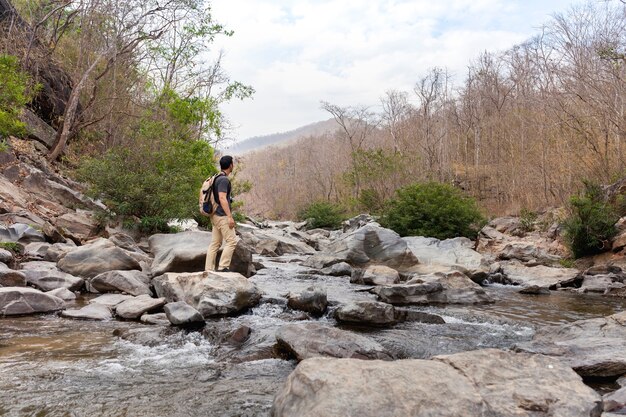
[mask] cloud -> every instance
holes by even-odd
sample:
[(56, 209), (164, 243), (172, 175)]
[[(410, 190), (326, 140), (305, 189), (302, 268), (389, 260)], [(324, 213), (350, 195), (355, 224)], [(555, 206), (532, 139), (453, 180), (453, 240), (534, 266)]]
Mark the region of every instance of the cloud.
[(481, 52), (503, 50), (530, 37), (552, 12), (566, 9), (572, 0), (556, 0), (549, 2), (534, 0), (451, 0), (436, 2), (429, 0), (344, 0), (340, 1), (318, 0), (230, 0), (213, 2), (214, 18), (236, 32), (233, 37), (220, 39), (215, 46), (225, 51), (224, 67), (232, 78), (252, 85), (257, 90), (254, 99), (225, 105), (224, 110), (237, 129), (234, 134), (238, 138), (289, 130), (328, 117), (319, 107), (320, 99), (342, 105), (358, 104), (377, 105), (380, 96), (388, 89), (410, 90), (417, 80), (434, 66), (446, 67), (461, 80), (469, 62)]

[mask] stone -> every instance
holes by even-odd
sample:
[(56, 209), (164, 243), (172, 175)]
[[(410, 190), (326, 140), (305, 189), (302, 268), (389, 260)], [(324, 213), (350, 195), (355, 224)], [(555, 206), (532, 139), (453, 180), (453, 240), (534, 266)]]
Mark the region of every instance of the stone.
[(145, 253), (136, 243), (132, 237), (124, 233), (120, 232), (115, 232), (109, 236), (109, 240), (114, 244), (119, 247), (128, 251), (141, 253)]
[(417, 322), (429, 324), (446, 324), (445, 320), (441, 317), (437, 315), (409, 309), (399, 307), (395, 307), (395, 316), (397, 322), (402, 322), (406, 321), (411, 322)]
[(391, 360), (392, 358), (379, 343), (362, 335), (314, 322), (291, 324), (283, 326), (276, 332), (277, 349), (300, 361), (313, 357), (322, 356), (340, 358), (375, 359)]
[(403, 284), (376, 287), (372, 292), (376, 293), (381, 301), (395, 305), (405, 305), (414, 304), (419, 305), (442, 304), (475, 304), (490, 303), (494, 301), (482, 288), (465, 275), (459, 272), (453, 272), (445, 274), (441, 273), (423, 276)]
[(71, 310), (66, 310), (61, 313), (61, 316), (67, 318), (89, 320), (111, 320), (113, 317), (109, 307), (102, 304), (96, 303), (92, 303), (79, 309)]
[(149, 287), (150, 281), (149, 277), (141, 271), (133, 270), (129, 271), (110, 271), (102, 273), (90, 279), (88, 282), (89, 289), (99, 292), (121, 292), (136, 296), (144, 294), (151, 295), (152, 293)]
[(380, 302), (363, 300), (365, 301), (358, 301), (348, 304), (340, 306), (335, 312), (335, 317), (338, 322), (367, 325), (372, 326), (383, 326), (392, 325), (396, 323), (395, 309), (392, 305)]
[(48, 242), (33, 242), (26, 245), (24, 251), (24, 255), (29, 258), (40, 259), (45, 259), (47, 252), (51, 246)]
[(239, 327), (234, 331), (232, 333), (228, 339), (228, 343), (235, 345), (241, 345), (247, 341), (250, 337), (252, 330), (249, 326), (244, 325)]
[(328, 305), (327, 294), (323, 288), (316, 286), (312, 286), (297, 294), (289, 294), (288, 299), (288, 307), (295, 310), (304, 311), (319, 316), (325, 312)]
[[(324, 253), (313, 255), (305, 262), (304, 266), (322, 269), (335, 263), (346, 262), (353, 266), (364, 267), (370, 264), (386, 265), (399, 271), (404, 271), (418, 264), (418, 260), (408, 247), (406, 242), (396, 232), (371, 224), (365, 226), (345, 235), (330, 244)], [(324, 260), (333, 257), (337, 262), (328, 263)]]
[(268, 230), (257, 230), (242, 233), (241, 237), (244, 242), (252, 248), (255, 253), (266, 256), (280, 256), (288, 254), (311, 254), (315, 253), (315, 249), (306, 243), (292, 236), (285, 231), (280, 229), (270, 229)]
[[(189, 231), (175, 234), (157, 234), (149, 237), (150, 252), (155, 256), (151, 267), (154, 277), (168, 272), (204, 272), (207, 250), (211, 240), (211, 232)], [(252, 250), (244, 242), (239, 241), (233, 256), (230, 271), (238, 272), (246, 276), (251, 276), (253, 272)]]
[(151, 325), (170, 326), (170, 322), (167, 317), (165, 313), (156, 313), (152, 314), (144, 313), (140, 318), (140, 322)]
[(577, 321), (556, 326), (549, 326), (538, 329), (532, 341), (519, 343), (514, 347), (517, 351), (556, 357), (583, 377), (618, 377), (626, 374), (626, 311), (607, 317)]
[(350, 233), (355, 231), (362, 227), (375, 221), (373, 217), (368, 214), (361, 214), (357, 216), (342, 222), (342, 233)]
[(325, 268), (321, 271), (324, 275), (339, 276), (351, 276), (353, 271), (352, 266), (345, 262), (340, 262)]
[(522, 294), (531, 295), (548, 295), (550, 294), (550, 290), (544, 287), (541, 287), (536, 285), (533, 285), (525, 287), (518, 291), (518, 293)]
[(76, 249), (76, 246), (74, 244), (60, 243), (55, 243), (48, 248), (44, 257), (46, 261), (56, 262), (66, 254), (71, 251)]
[(115, 312), (117, 316), (126, 319), (138, 319), (145, 313), (151, 312), (159, 309), (166, 304), (166, 300), (163, 298), (153, 298), (148, 295), (141, 295), (122, 302), (115, 307)]
[(26, 224), (16, 223), (10, 226), (0, 226), (0, 241), (16, 242), (19, 243), (26, 244), (34, 242), (45, 242), (45, 236), (38, 230)]
[(0, 316), (21, 315), (25, 315), (41, 313), (47, 313), (64, 309), (65, 304), (64, 301), (54, 296), (45, 293), (33, 288), (25, 287), (2, 287), (0, 290)]
[(15, 271), (3, 265), (5, 264), (0, 264), (0, 287), (23, 287), (27, 285), (26, 277), (24, 273), (20, 271)]
[(612, 251), (615, 252), (619, 252), (623, 250), (626, 246), (626, 231), (622, 231), (621, 233), (616, 236), (613, 240), (612, 247)]
[(27, 264), (22, 264), (23, 272), (26, 278), (27, 283), (43, 291), (49, 291), (60, 288), (65, 288), (71, 291), (80, 291), (84, 286), (84, 280), (80, 278), (57, 269), (54, 263), (44, 262), (31, 262)]
[(483, 268), (486, 263), (485, 257), (474, 250), (474, 242), (467, 238), (461, 237), (451, 239), (441, 240), (435, 238), (423, 237), (405, 237), (403, 239), (422, 265), (438, 265), (450, 267), (454, 267), (459, 266), (469, 271), (474, 271)]
[(72, 301), (76, 299), (77, 298), (75, 293), (71, 291), (66, 288), (56, 288), (58, 289), (50, 290), (45, 293), (59, 298), (65, 301)]
[(561, 286), (573, 285), (578, 280), (580, 280), (580, 273), (577, 269), (571, 268), (563, 268), (549, 267), (541, 265), (530, 267), (526, 266), (514, 261), (501, 262), (502, 272), (505, 276), (507, 281), (512, 284), (526, 286), (536, 285), (540, 287), (551, 288), (555, 288)]
[(47, 238), (47, 240), (56, 243), (61, 243), (65, 242), (65, 238), (59, 229), (59, 228), (53, 225), (49, 222), (45, 222), (42, 227), (42, 231)]
[(185, 327), (186, 326), (194, 326), (204, 324), (204, 319), (202, 314), (182, 300), (177, 302), (167, 303), (164, 307), (164, 311), (168, 320), (172, 325)]
[(116, 270), (140, 270), (141, 268), (138, 262), (121, 249), (115, 246), (109, 241), (105, 239), (100, 239), (95, 242), (83, 246), (69, 252), (60, 259), (58, 263), (58, 268), (70, 274), (86, 278), (91, 278), (104, 272)]
[(577, 290), (582, 293), (597, 293), (604, 294), (607, 290), (613, 286), (613, 283), (618, 282), (618, 277), (612, 274), (605, 275), (597, 275), (583, 276), (582, 286)]
[(503, 260), (517, 260), (523, 262), (537, 262), (538, 264), (551, 265), (556, 263), (563, 258), (557, 255), (548, 253), (545, 249), (535, 246), (534, 244), (521, 242), (512, 242), (514, 243), (507, 244), (498, 255), (498, 259)]
[(608, 412), (613, 412), (618, 413), (622, 415), (626, 410), (626, 388), (622, 388), (614, 392), (604, 395), (602, 399), (603, 405), (603, 411)]
[(232, 272), (227, 273), (206, 271), (199, 273), (168, 273), (153, 279), (153, 285), (158, 296), (164, 298), (169, 302), (184, 301), (197, 310), (206, 318), (238, 313), (258, 304), (261, 297), (261, 292), (255, 285), (240, 274)]
[(554, 359), (488, 349), (439, 357), (433, 360), (364, 361), (353, 359), (315, 358), (301, 361), (275, 396), (270, 415), (276, 417), (356, 416), (363, 417), (466, 417), (471, 416), (494, 417), (535, 417), (540, 416), (563, 417), (587, 417), (600, 415), (600, 397), (571, 370)]
[(135, 298), (131, 295), (115, 294), (105, 294), (91, 300), (90, 303), (96, 303), (104, 305), (110, 307), (114, 307), (119, 304), (123, 302)]
[(23, 108), (20, 114), (19, 118), (25, 125), (28, 136), (35, 139), (46, 146), (47, 148), (51, 148), (54, 144), (56, 136), (56, 131), (49, 125), (33, 112), (27, 108)]
[(7, 264), (8, 264), (12, 262), (14, 258), (12, 253), (9, 251), (5, 249), (1, 249), (0, 247), (0, 262)]
[(62, 234), (73, 239), (73, 240), (83, 242), (96, 234), (98, 226), (94, 219), (88, 213), (82, 210), (77, 210), (77, 211), (66, 213), (56, 218), (55, 223), (57, 227), (61, 228)]
[(400, 275), (395, 269), (382, 265), (371, 265), (364, 269), (354, 269), (350, 281), (352, 283), (364, 285), (388, 285), (397, 284), (400, 280)]

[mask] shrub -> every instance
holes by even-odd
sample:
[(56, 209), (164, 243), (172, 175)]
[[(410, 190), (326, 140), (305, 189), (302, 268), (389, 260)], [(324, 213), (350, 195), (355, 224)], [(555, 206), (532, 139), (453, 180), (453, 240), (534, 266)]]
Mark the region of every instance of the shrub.
[(15, 254), (21, 254), (22, 252), (22, 247), (19, 243), (11, 242), (0, 242), (0, 249), (4, 249), (12, 252)]
[(336, 228), (340, 227), (343, 220), (343, 215), (341, 210), (337, 205), (324, 201), (319, 201), (311, 204), (302, 210), (299, 215), (301, 220), (310, 220), (309, 226), (312, 228)]
[(31, 81), (29, 75), (21, 70), (17, 58), (13, 56), (9, 55), (0, 54), (0, 89), (0, 137), (4, 136), (13, 135), (19, 136), (25, 133), (25, 127), (18, 117), (23, 107), (31, 101), (32, 97), (33, 89), (29, 88)]
[(434, 237), (440, 239), (445, 239), (460, 236), (475, 238), (477, 233), (484, 224), (485, 220), (473, 198), (466, 197), (457, 189), (449, 185), (433, 182), (413, 184), (397, 190), (397, 196), (388, 202), (381, 218), (382, 225), (391, 229), (403, 236), (408, 236), (412, 235)]
[(533, 231), (535, 227), (535, 224), (538, 218), (538, 214), (536, 212), (529, 210), (523, 207), (520, 212), (520, 229), (525, 233)]
[(617, 232), (615, 225), (619, 217), (615, 210), (605, 199), (600, 186), (585, 181), (583, 195), (570, 197), (569, 208), (570, 215), (563, 223), (565, 239), (575, 258), (596, 254), (608, 250), (608, 243)]

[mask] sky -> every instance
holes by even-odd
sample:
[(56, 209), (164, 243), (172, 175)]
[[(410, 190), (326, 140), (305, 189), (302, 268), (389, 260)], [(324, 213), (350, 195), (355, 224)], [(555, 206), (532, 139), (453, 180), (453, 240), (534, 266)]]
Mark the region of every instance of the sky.
[(310, 123), (331, 118), (320, 106), (320, 102), (325, 101), (342, 106), (365, 105), (377, 110), (384, 92), (392, 89), (411, 91), (416, 82), (432, 67), (445, 67), (457, 82), (462, 82), (469, 63), (484, 51), (502, 51), (539, 33), (540, 29), (554, 14), (567, 12), (578, 1), (572, 0), (245, 0), (214, 0), (212, 4), (213, 18), (235, 32), (232, 37), (219, 37), (214, 44), (214, 51), (224, 51), (223, 67), (232, 79), (252, 86), (256, 91), (251, 99), (233, 101), (223, 106), (223, 111), (234, 127), (229, 136), (239, 140), (255, 136), (288, 131)]

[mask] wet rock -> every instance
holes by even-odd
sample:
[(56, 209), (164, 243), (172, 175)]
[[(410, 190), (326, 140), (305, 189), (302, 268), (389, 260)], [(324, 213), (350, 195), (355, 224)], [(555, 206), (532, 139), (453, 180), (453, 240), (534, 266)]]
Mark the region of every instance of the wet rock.
[(395, 269), (382, 265), (372, 265), (364, 269), (354, 269), (351, 276), (350, 282), (352, 283), (364, 285), (388, 285), (397, 284), (400, 280), (400, 275)]
[(141, 316), (140, 321), (145, 324), (156, 325), (165, 325), (169, 326), (171, 324), (167, 317), (165, 313), (161, 313), (149, 314), (146, 313)]
[(356, 301), (356, 302), (340, 306), (335, 312), (335, 317), (339, 322), (348, 323), (381, 326), (392, 325), (396, 323), (396, 319), (394, 307), (390, 304), (373, 301)]
[(624, 411), (626, 411), (626, 388), (622, 388), (610, 394), (604, 395), (602, 399), (603, 405), (603, 411), (608, 412), (620, 413), (622, 416)]
[(437, 315), (418, 311), (411, 310), (406, 308), (395, 307), (394, 310), (397, 323), (406, 321), (411, 322), (417, 322), (429, 324), (446, 324), (445, 320), (441, 317)]
[(79, 309), (73, 310), (66, 310), (61, 313), (62, 317), (75, 319), (92, 320), (111, 320), (113, 317), (109, 307), (102, 304), (97, 303), (93, 303)]
[(481, 416), (488, 417), (531, 417), (538, 416), (567, 417), (600, 416), (600, 398), (591, 388), (587, 387), (573, 371), (555, 360), (539, 356), (518, 354), (491, 349), (438, 357), (434, 360), (362, 361), (351, 359), (312, 358), (300, 363), (276, 395), (270, 415), (274, 417), (358, 416), (363, 417), (403, 417), (408, 416), (453, 417)]
[(65, 304), (63, 300), (35, 289), (27, 287), (2, 287), (0, 290), (0, 316), (19, 315), (25, 315), (41, 313), (47, 313), (64, 309)]
[(122, 302), (115, 307), (115, 313), (120, 317), (126, 319), (138, 319), (145, 313), (151, 312), (160, 309), (166, 304), (166, 300), (163, 298), (153, 298), (148, 295), (141, 295)]
[(553, 356), (561, 360), (582, 376), (597, 377), (617, 377), (626, 373), (626, 311), (608, 317), (578, 321), (566, 324), (541, 328), (537, 331), (532, 341), (520, 343), (514, 347), (518, 351)]
[(230, 344), (236, 345), (240, 345), (244, 343), (249, 339), (252, 332), (251, 328), (245, 325), (244, 325), (237, 328), (230, 336), (228, 340)]
[(14, 258), (12, 253), (9, 251), (5, 249), (0, 249), (0, 262), (7, 264), (8, 264), (12, 262)]
[(261, 292), (255, 285), (240, 274), (232, 272), (228, 273), (208, 272), (186, 274), (168, 273), (153, 279), (153, 285), (158, 296), (163, 297), (169, 302), (184, 301), (200, 312), (206, 318), (237, 313), (258, 304), (261, 297)]
[(152, 293), (149, 287), (150, 279), (146, 274), (140, 271), (132, 270), (134, 271), (110, 271), (102, 273), (89, 280), (88, 282), (90, 290), (94, 290), (98, 292), (123, 292), (135, 296), (144, 294), (151, 295)]
[(391, 360), (392, 358), (378, 342), (358, 334), (313, 322), (284, 325), (276, 333), (277, 346), (279, 350), (284, 352), (300, 361), (306, 359), (319, 356), (323, 356), (339, 358), (372, 359), (378, 359)]
[(56, 288), (58, 289), (50, 290), (45, 293), (59, 298), (65, 301), (72, 301), (76, 299), (77, 298), (75, 293), (71, 291), (66, 288)]
[(168, 320), (172, 325), (185, 327), (186, 326), (195, 326), (204, 323), (204, 318), (198, 311), (183, 301), (167, 303), (164, 307), (164, 311)]
[[(150, 252), (155, 256), (151, 267), (153, 274), (157, 276), (169, 272), (204, 272), (207, 250), (211, 240), (211, 232), (189, 231), (175, 234), (157, 234), (149, 237)], [(232, 260), (231, 270), (247, 276), (251, 275), (253, 271), (252, 258), (252, 251), (244, 242), (239, 241)]]
[(442, 304), (474, 304), (489, 303), (494, 301), (491, 297), (487, 295), (484, 289), (460, 272), (454, 272), (446, 274), (441, 273), (423, 276), (403, 284), (376, 287), (372, 292), (376, 293), (381, 301), (395, 305), (405, 305), (414, 304), (419, 305)]
[(90, 244), (85, 245), (69, 252), (59, 260), (58, 265), (59, 269), (76, 276), (91, 278), (104, 272), (116, 270), (140, 270), (141, 268), (138, 262), (121, 249), (116, 247), (109, 241), (105, 239), (100, 239)]
[(90, 303), (96, 303), (104, 305), (110, 307), (114, 307), (119, 304), (123, 302), (134, 298), (130, 295), (116, 294), (105, 294), (91, 300)]
[(298, 294), (289, 294), (288, 299), (288, 307), (295, 310), (303, 311), (320, 316), (325, 312), (328, 304), (327, 295), (326, 291), (322, 288), (317, 286), (313, 286), (304, 290)]
[(572, 285), (581, 278), (578, 270), (573, 268), (561, 268), (549, 267), (541, 265), (531, 267), (525, 266), (517, 262), (510, 261), (508, 262), (501, 262), (502, 272), (508, 281), (516, 285), (528, 286), (535, 285), (542, 287), (551, 288), (558, 286), (565, 286)]
[(0, 287), (22, 287), (26, 286), (26, 277), (23, 272), (13, 270), (7, 267), (3, 264), (0, 264)]
[(171, 335), (181, 331), (175, 327), (165, 326), (146, 326), (139, 328), (117, 329), (113, 331), (113, 335), (127, 341), (137, 344), (150, 347), (158, 346), (164, 344), (164, 339)]
[(26, 224), (17, 223), (10, 226), (0, 226), (0, 241), (18, 242), (19, 243), (26, 244), (34, 242), (45, 242), (45, 236), (38, 230)]
[[(419, 262), (409, 249), (406, 242), (394, 231), (370, 224), (343, 236), (329, 245), (325, 252), (311, 256), (303, 265), (321, 269), (343, 261), (355, 266), (363, 267), (370, 263), (385, 265), (400, 271), (413, 267)], [(329, 263), (331, 259), (337, 260)]]
[(525, 287), (518, 291), (520, 294), (533, 295), (548, 295), (550, 294), (550, 290), (548, 288), (542, 287), (535, 285), (530, 285), (532, 286)]
[(328, 267), (327, 267), (322, 270), (322, 274), (326, 275), (337, 276), (352, 276), (353, 269), (348, 263), (344, 262), (340, 262)]

